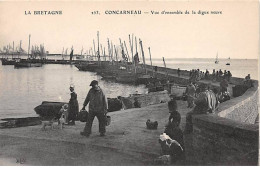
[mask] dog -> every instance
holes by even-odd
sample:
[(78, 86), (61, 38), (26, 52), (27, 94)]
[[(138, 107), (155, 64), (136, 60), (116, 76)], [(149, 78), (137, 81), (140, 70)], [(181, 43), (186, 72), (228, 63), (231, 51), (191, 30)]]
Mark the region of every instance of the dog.
[(152, 122), (149, 118), (146, 123), (147, 130), (148, 129), (152, 129), (150, 130), (157, 129), (158, 125), (158, 122), (156, 121)]
[(54, 121), (52, 120), (50, 121), (42, 121), (42, 130), (45, 130), (46, 128), (46, 126), (51, 126), (51, 129), (54, 129)]
[(66, 121), (65, 118), (65, 114), (63, 113), (58, 121), (58, 126), (59, 124), (61, 131), (63, 129)]
[(42, 121), (42, 130), (45, 130), (46, 128), (46, 126), (51, 126), (52, 131), (54, 128), (55, 122), (58, 122), (58, 125), (61, 130), (64, 128), (65, 123), (66, 119), (65, 121), (65, 115), (64, 112), (58, 120), (55, 119), (55, 118), (49, 121)]

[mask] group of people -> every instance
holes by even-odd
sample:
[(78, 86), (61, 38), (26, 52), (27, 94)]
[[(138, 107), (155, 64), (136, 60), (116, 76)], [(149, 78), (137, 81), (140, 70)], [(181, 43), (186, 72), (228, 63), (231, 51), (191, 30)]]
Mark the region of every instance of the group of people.
[[(180, 113), (178, 112), (178, 108), (176, 100), (173, 95), (172, 97), (171, 95), (171, 99), (168, 103), (168, 107), (170, 115), (169, 118), (168, 123), (166, 126), (164, 133), (170, 137), (175, 142), (177, 142), (177, 144), (171, 144), (171, 146), (167, 149), (169, 150), (162, 153), (167, 153), (171, 158), (171, 162), (173, 163), (180, 162), (182, 165), (185, 161), (185, 148), (183, 136), (183, 133), (188, 134), (192, 132), (193, 131), (192, 116), (194, 115), (203, 114), (214, 113), (219, 104), (218, 98), (217, 96), (210, 88), (207, 84), (204, 84), (200, 85), (200, 91), (195, 97), (196, 88), (192, 82), (190, 82), (190, 83), (187, 87), (187, 88), (186, 92), (189, 93), (188, 98), (188, 107), (190, 108), (194, 108), (189, 112), (187, 113), (186, 118), (186, 125), (184, 131), (184, 132), (180, 129), (181, 117)], [(162, 148), (163, 151), (166, 144), (167, 146), (167, 140), (164, 142), (160, 141)], [(177, 147), (178, 143), (181, 148), (181, 149)]]
[[(92, 124), (95, 117), (97, 117), (99, 122), (99, 128), (100, 136), (105, 136), (106, 128), (106, 117), (108, 106), (107, 99), (104, 93), (100, 87), (98, 85), (98, 81), (94, 80), (90, 83), (91, 88), (88, 93), (85, 99), (83, 106), (81, 110), (85, 110), (85, 108), (89, 103), (89, 109), (88, 116), (85, 127), (83, 131), (84, 132), (80, 132), (81, 135), (88, 137), (91, 133)], [(71, 95), (68, 106), (67, 103), (63, 105), (59, 114), (61, 116), (62, 113), (66, 114), (65, 115), (65, 124), (71, 125), (75, 125), (79, 111), (79, 107), (77, 97), (74, 86), (70, 86)]]
[(224, 78), (228, 80), (226, 81), (230, 81), (230, 79), (232, 76), (231, 72), (229, 71), (224, 70), (224, 73), (221, 69), (217, 71), (216, 72), (214, 68), (212, 73), (211, 75), (207, 69), (206, 70), (205, 72), (200, 70), (201, 69), (193, 69), (191, 70), (190, 71), (190, 80), (194, 82), (194, 81), (198, 81), (202, 79), (216, 81), (220, 81)]

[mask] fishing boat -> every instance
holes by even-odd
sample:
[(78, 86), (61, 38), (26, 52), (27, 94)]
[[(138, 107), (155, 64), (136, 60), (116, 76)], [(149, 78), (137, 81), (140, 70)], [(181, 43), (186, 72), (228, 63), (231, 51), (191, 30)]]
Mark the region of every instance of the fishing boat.
[(16, 61), (15, 59), (3, 58), (0, 60), (2, 61), (2, 65), (14, 65)]
[(230, 65), (230, 58), (229, 56), (228, 61), (226, 64), (226, 65)]
[(98, 69), (100, 69), (100, 67), (98, 63), (96, 62), (80, 62), (76, 64), (75, 63), (75, 68), (76, 66), (79, 70), (80, 71), (89, 71), (94, 72)]
[(42, 67), (43, 64), (46, 59), (47, 53), (43, 44), (37, 45), (33, 45), (31, 49), (31, 55), (30, 52), (30, 41), (31, 35), (29, 35), (29, 41), (28, 54), (28, 58), (26, 59), (22, 59), (16, 62), (14, 65), (15, 68), (20, 68), (37, 67)]
[(56, 116), (59, 112), (61, 108), (64, 104), (68, 104), (69, 103), (61, 102), (57, 102), (43, 101), (42, 104), (34, 108), (35, 112), (42, 117), (47, 119), (51, 119)]
[(16, 61), (14, 65), (15, 68), (21, 68), (36, 67), (42, 67), (43, 63), (43, 60), (41, 59), (32, 59), (28, 58), (30, 59), (21, 59)]

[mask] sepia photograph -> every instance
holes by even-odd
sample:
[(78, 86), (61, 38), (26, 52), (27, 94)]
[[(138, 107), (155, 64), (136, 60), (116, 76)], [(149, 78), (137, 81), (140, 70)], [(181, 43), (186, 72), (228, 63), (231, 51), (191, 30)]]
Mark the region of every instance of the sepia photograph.
[(0, 6), (0, 166), (172, 166), (259, 166), (259, 88), (258, 84), (259, 74), (259, 0), (178, 0), (146, 1), (81, 0), (72, 1), (68, 0), (50, 1), (2, 0)]

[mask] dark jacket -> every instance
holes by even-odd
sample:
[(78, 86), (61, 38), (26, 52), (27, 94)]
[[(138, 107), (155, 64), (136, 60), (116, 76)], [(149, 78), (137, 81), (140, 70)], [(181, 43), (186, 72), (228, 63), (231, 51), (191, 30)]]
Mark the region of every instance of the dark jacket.
[(69, 109), (68, 107), (69, 117), (68, 116), (69, 120), (75, 120), (77, 115), (79, 111), (79, 107), (77, 98), (77, 94), (73, 91), (72, 93), (71, 91), (71, 97), (69, 101)]
[(169, 120), (170, 121), (173, 123), (178, 124), (179, 125), (181, 120), (181, 116), (179, 112), (177, 111), (171, 111), (173, 112), (168, 112), (170, 113)]
[(217, 108), (218, 104), (218, 100), (214, 92), (210, 90), (206, 90), (206, 91), (201, 92), (198, 97), (195, 101), (196, 106), (195, 107), (193, 111), (196, 114), (201, 114), (214, 113), (216, 108)]
[(99, 86), (97, 89), (91, 88), (88, 93), (85, 100), (83, 105), (86, 106), (89, 102), (89, 111), (91, 112), (95, 112), (102, 113), (106, 112), (108, 108), (107, 101), (107, 100), (104, 93), (103, 92)]

